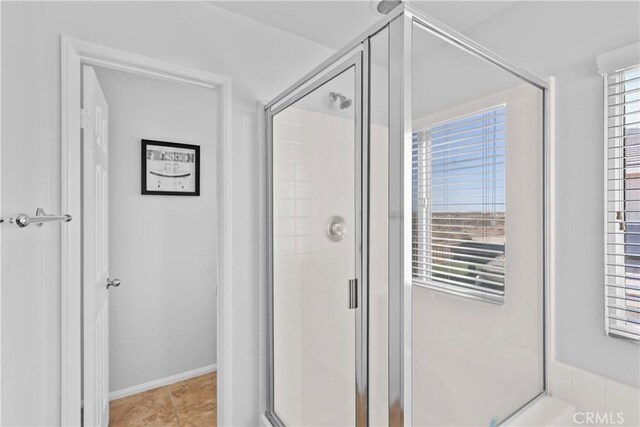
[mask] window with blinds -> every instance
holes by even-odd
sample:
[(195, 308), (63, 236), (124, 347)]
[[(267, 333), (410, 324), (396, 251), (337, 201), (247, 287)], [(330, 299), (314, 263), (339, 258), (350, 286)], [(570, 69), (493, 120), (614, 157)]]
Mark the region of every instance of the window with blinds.
[(605, 296), (606, 328), (609, 335), (634, 340), (640, 340), (640, 66), (635, 66), (605, 75), (606, 119), (606, 223)]
[(506, 105), (501, 105), (435, 124), (414, 133), (412, 178), (413, 201), (412, 236), (412, 274), (414, 284), (442, 291), (499, 303), (503, 302), (505, 291), (505, 129)]

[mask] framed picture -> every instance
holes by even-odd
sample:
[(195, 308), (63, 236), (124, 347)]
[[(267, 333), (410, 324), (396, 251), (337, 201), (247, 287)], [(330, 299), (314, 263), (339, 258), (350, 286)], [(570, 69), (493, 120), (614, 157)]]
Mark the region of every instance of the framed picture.
[(142, 139), (141, 144), (141, 195), (165, 195), (200, 196), (200, 146)]

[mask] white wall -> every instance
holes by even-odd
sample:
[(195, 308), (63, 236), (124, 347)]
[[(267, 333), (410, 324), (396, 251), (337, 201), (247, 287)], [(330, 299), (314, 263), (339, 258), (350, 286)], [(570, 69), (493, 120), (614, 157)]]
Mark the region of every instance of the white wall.
[[(112, 170), (109, 183), (109, 211), (110, 277), (122, 279), (122, 285), (109, 292), (110, 336), (110, 392), (214, 364), (216, 360), (216, 321), (217, 229), (211, 225), (217, 222), (216, 179), (217, 149), (219, 141), (218, 95), (216, 91), (191, 85), (178, 84), (118, 71), (96, 68), (96, 72), (109, 106), (109, 162)], [(193, 197), (140, 195), (140, 152), (141, 138), (200, 145), (200, 197)]]
[(556, 75), (557, 79), (556, 132), (556, 181), (553, 187), (557, 205), (555, 224), (557, 232), (556, 241), (555, 350), (559, 361), (638, 387), (640, 380), (640, 346), (604, 336), (603, 265), (603, 107), (602, 79), (598, 74), (595, 59), (598, 54), (638, 41), (640, 33), (640, 5), (636, 2), (519, 2), (464, 33), (470, 37), (518, 65), (540, 76)]
[[(258, 385), (257, 199), (257, 126), (256, 101), (270, 99), (330, 54), (329, 49), (200, 2), (51, 2), (2, 2), (2, 212), (2, 216), (24, 211), (31, 213), (40, 205), (52, 212), (59, 211), (60, 187), (60, 107), (59, 38), (61, 34), (233, 77), (232, 153), (233, 213), (232, 223), (233, 291), (234, 298), (232, 343), (234, 356), (233, 413), (228, 421), (236, 425), (257, 425)], [(57, 425), (60, 419), (60, 312), (59, 225), (19, 230), (2, 225), (2, 300), (1, 304), (2, 346), (2, 425)]]

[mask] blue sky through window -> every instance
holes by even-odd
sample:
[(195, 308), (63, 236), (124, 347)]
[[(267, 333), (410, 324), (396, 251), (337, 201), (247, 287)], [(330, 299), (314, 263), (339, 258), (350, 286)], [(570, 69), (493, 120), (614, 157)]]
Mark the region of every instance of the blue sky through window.
[(482, 291), (504, 296), (505, 242), (505, 207), (506, 105), (494, 107), (433, 124), (428, 128), (415, 132), (413, 136), (413, 278), (426, 285), (456, 292)]
[[(414, 182), (413, 191), (414, 201), (425, 194), (428, 198), (431, 212), (505, 212), (505, 128), (506, 106), (502, 105), (493, 108), (458, 118), (434, 124), (431, 128), (414, 133), (413, 142), (413, 178)], [(428, 185), (426, 192), (419, 194), (419, 171), (421, 167), (426, 169)], [(418, 143), (424, 137), (427, 141), (426, 158), (418, 158)], [(418, 205), (414, 202), (414, 212)]]

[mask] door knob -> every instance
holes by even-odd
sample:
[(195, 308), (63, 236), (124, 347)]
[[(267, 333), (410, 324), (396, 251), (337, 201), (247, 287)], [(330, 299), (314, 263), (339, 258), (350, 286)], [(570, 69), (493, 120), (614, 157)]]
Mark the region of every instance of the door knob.
[(109, 289), (111, 287), (116, 287), (120, 286), (121, 282), (120, 279), (107, 279), (107, 289)]

